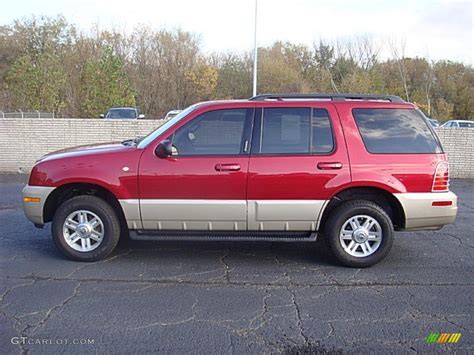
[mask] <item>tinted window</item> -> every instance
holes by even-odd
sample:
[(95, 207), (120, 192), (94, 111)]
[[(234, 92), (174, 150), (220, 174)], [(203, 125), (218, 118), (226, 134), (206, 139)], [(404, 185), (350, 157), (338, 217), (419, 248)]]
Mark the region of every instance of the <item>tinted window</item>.
[(264, 110), (262, 129), (261, 147), (260, 152), (264, 154), (277, 153), (295, 154), (298, 153), (309, 153), (310, 145), (310, 108), (269, 108)]
[(437, 141), (422, 115), (414, 109), (354, 109), (353, 114), (363, 139), (365, 145), (368, 151), (372, 153), (437, 153), (441, 151)]
[(469, 122), (458, 122), (460, 128), (474, 128), (474, 121), (473, 123)]
[(172, 138), (172, 142), (174, 147), (174, 154), (179, 155), (239, 155), (241, 148), (241, 144), (246, 117), (252, 110), (244, 109), (227, 109), (223, 110), (216, 110), (207, 112), (200, 115), (176, 131)]
[(311, 153), (322, 154), (331, 152), (334, 146), (333, 137), (328, 112), (323, 109), (299, 108), (269, 108), (264, 110), (262, 125), (260, 152), (262, 154), (307, 154)]
[(312, 153), (317, 153), (321, 154), (328, 153), (332, 151), (334, 147), (333, 137), (330, 122), (329, 116), (327, 111), (323, 109), (313, 109), (312, 122)]

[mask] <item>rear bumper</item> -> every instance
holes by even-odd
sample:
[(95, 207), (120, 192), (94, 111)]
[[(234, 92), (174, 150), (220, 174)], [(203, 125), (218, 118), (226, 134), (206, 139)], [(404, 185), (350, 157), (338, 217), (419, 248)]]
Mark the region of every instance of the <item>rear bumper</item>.
[[(23, 208), (26, 216), (30, 221), (36, 224), (44, 224), (43, 215), (44, 205), (50, 193), (56, 188), (52, 187), (36, 186), (32, 186), (26, 185), (22, 191)], [(35, 199), (35, 202), (25, 202), (25, 198)]]
[[(430, 229), (436, 229), (440, 228), (444, 225), (454, 223), (457, 213), (457, 196), (452, 192), (434, 193), (404, 193), (394, 194), (402, 206), (405, 214), (405, 230)], [(433, 202), (451, 202), (451, 204), (447, 206), (433, 206)]]

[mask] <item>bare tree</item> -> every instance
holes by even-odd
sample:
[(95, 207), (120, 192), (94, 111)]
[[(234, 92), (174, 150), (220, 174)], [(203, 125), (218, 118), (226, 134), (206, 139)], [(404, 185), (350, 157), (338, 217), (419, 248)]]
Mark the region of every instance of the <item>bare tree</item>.
[(327, 74), (330, 80), (331, 87), (335, 92), (339, 93), (339, 90), (334, 80), (334, 77), (331, 68), (334, 63), (335, 59), (334, 50), (335, 52), (334, 46), (327, 44), (320, 40), (319, 43), (314, 43), (313, 46), (314, 54), (316, 58), (316, 61), (320, 68), (324, 70)]
[(435, 78), (434, 68), (434, 64), (433, 63), (430, 59), (428, 51), (427, 50), (426, 58), (427, 66), (426, 70), (424, 74), (425, 83), (424, 86), (424, 90), (426, 98), (427, 106), (427, 113), (430, 118), (432, 114), (432, 112), (431, 93)]
[(396, 39), (392, 38), (388, 41), (393, 59), (396, 61), (399, 73), (404, 89), (407, 101), (410, 101), (409, 90), (408, 92), (407, 76), (405, 62), (405, 54), (406, 40), (402, 39), (398, 42)]

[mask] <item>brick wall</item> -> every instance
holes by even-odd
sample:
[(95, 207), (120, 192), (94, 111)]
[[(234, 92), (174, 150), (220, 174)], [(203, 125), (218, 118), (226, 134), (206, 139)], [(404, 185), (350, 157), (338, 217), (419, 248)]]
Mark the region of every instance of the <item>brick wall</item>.
[[(56, 150), (78, 145), (90, 144), (100, 142), (112, 142), (145, 135), (160, 125), (163, 121), (155, 120), (123, 121), (109, 121), (97, 119), (74, 119), (0, 119), (0, 172), (15, 172), (20, 169), (25, 172), (29, 171), (36, 160), (46, 153)], [(474, 178), (474, 129), (438, 129), (437, 132), (450, 159), (451, 176), (457, 178)]]

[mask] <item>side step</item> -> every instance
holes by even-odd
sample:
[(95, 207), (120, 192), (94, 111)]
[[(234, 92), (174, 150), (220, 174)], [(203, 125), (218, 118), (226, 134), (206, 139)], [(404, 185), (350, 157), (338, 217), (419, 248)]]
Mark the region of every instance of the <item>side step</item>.
[(165, 240), (176, 241), (258, 241), (285, 242), (314, 242), (317, 238), (316, 232), (275, 232), (267, 231), (261, 232), (257, 231), (241, 232), (227, 231), (218, 231), (214, 232), (204, 231), (160, 231), (139, 230), (135, 231), (130, 231), (130, 239), (141, 241), (161, 241)]

